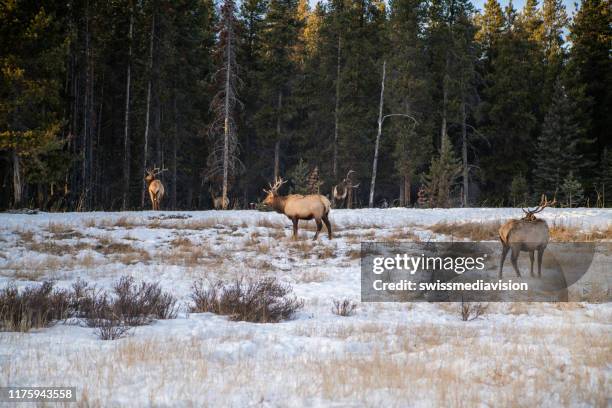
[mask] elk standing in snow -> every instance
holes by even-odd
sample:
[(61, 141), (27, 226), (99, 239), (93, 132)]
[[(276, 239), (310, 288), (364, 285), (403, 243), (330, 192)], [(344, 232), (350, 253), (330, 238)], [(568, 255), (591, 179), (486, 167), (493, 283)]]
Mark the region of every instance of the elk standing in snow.
[(353, 170), (349, 170), (345, 178), (339, 183), (333, 187), (332, 192), (332, 197), (334, 204), (334, 208), (338, 208), (338, 206), (343, 204), (346, 199), (346, 206), (349, 210), (352, 205), (352, 190), (360, 186), (358, 184), (354, 186), (350, 175), (355, 172)]
[(152, 204), (152, 210), (160, 210), (160, 203), (162, 200), (165, 193), (164, 187), (161, 181), (155, 177), (167, 169), (160, 170), (159, 168), (155, 168), (151, 170), (147, 170), (145, 175), (145, 179)]
[(277, 178), (274, 185), (270, 184), (269, 189), (263, 189), (268, 194), (262, 203), (274, 209), (276, 212), (284, 214), (293, 221), (293, 239), (297, 239), (299, 220), (309, 220), (314, 219), (317, 226), (317, 230), (313, 240), (317, 239), (324, 223), (327, 229), (329, 239), (332, 239), (332, 231), (328, 216), (331, 206), (331, 202), (325, 196), (317, 194), (305, 195), (293, 194), (286, 196), (281, 196), (277, 193), (280, 186), (285, 183), (281, 178)]
[(211, 195), (213, 206), (215, 210), (224, 209), (228, 208), (229, 204), (229, 201), (226, 197), (224, 201), (222, 196), (215, 196), (215, 194), (212, 188), (212, 186), (209, 191)]
[(536, 218), (535, 214), (541, 212), (544, 208), (554, 205), (556, 201), (549, 202), (543, 194), (540, 203), (534, 210), (522, 209), (526, 214), (524, 218), (517, 220), (511, 220), (502, 225), (499, 231), (499, 236), (503, 246), (499, 271), (499, 278), (501, 278), (503, 266), (506, 257), (509, 250), (512, 250), (511, 257), (512, 264), (517, 276), (521, 276), (517, 265), (517, 261), (520, 251), (524, 251), (529, 252), (531, 265), (530, 273), (533, 278), (534, 253), (537, 249), (538, 255), (538, 276), (541, 277), (541, 269), (543, 253), (549, 241), (549, 230), (546, 221)]

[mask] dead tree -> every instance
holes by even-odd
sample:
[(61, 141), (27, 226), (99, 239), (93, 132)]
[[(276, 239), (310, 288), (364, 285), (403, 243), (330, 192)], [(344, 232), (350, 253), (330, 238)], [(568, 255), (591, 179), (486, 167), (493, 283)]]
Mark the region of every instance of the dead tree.
[[(212, 142), (212, 147), (208, 159), (208, 169), (207, 178), (211, 179), (221, 177), (221, 199), (222, 209), (227, 209), (229, 201), (228, 196), (229, 177), (238, 173), (240, 162), (238, 158), (238, 141), (234, 117), (237, 100), (237, 88), (240, 83), (236, 61), (235, 44), (235, 28), (236, 24), (235, 15), (235, 5), (234, 0), (226, 0), (221, 9), (221, 16), (218, 27), (219, 39), (216, 52), (220, 68), (216, 71), (215, 79), (220, 89), (213, 99), (210, 107), (214, 114), (214, 118), (209, 130), (209, 136)], [(223, 137), (219, 137), (222, 133)]]
[[(150, 121), (150, 109), (151, 103), (152, 83), (153, 59), (154, 49), (155, 27), (155, 15), (154, 13), (152, 20), (149, 49), (149, 56), (148, 67), (149, 75), (147, 87), (146, 112), (145, 117), (144, 147), (143, 158), (143, 169), (146, 174), (147, 171), (147, 160), (148, 160)], [(144, 207), (145, 193), (145, 189), (143, 189), (141, 196), (141, 207)]]
[(124, 118), (124, 155), (123, 172), (124, 180), (122, 202), (122, 209), (125, 210), (128, 204), (128, 199), (130, 179), (130, 152), (129, 129), (130, 103), (131, 79), (131, 71), (132, 49), (133, 33), (134, 19), (133, 6), (130, 4), (130, 20), (128, 40), (129, 43), (128, 48), (128, 55), (126, 81), (125, 117)]
[(386, 118), (394, 116), (399, 116), (406, 117), (413, 120), (416, 125), (416, 119), (409, 115), (405, 114), (389, 114), (383, 116), (385, 83), (386, 77), (386, 61), (383, 61), (383, 67), (380, 96), (377, 134), (376, 138), (371, 180), (369, 198), (368, 206), (372, 208), (374, 204), (374, 199), (375, 187), (377, 172), (377, 166), (382, 128), (383, 123)]

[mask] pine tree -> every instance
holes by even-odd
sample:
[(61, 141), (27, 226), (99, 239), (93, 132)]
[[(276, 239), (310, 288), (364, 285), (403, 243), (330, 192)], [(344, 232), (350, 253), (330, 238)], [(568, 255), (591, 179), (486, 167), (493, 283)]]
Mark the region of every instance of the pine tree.
[(585, 164), (582, 156), (578, 150), (579, 143), (584, 139), (584, 133), (576, 119), (576, 109), (575, 102), (571, 100), (560, 81), (556, 85), (552, 104), (545, 118), (542, 133), (538, 140), (535, 161), (536, 165), (533, 176), (535, 181), (535, 188), (537, 195), (544, 194), (551, 195), (556, 194), (565, 178), (569, 172), (578, 173)]
[(496, 49), (497, 43), (502, 34), (504, 23), (504, 17), (502, 8), (498, 0), (486, 0), (484, 7), (484, 13), (476, 16), (476, 24), (479, 28), (475, 40), (481, 44), (487, 58), (490, 62), (494, 57), (494, 50)]
[(399, 117), (391, 120), (387, 131), (395, 140), (392, 153), (394, 160), (395, 170), (399, 177), (399, 201), (401, 206), (410, 205), (412, 185), (431, 154), (431, 139), (432, 123), (424, 113), (431, 106), (426, 65), (426, 51), (424, 38), (426, 18), (426, 5), (420, 0), (395, 0), (390, 3), (390, 42), (388, 104), (390, 112), (406, 114), (415, 119), (417, 123)]
[(288, 177), (291, 182), (291, 192), (295, 194), (308, 194), (309, 192), (308, 178), (309, 172), (309, 167), (307, 163), (301, 158), (298, 163), (288, 172)]
[[(47, 7), (33, 3), (24, 3), (2, 8), (0, 27), (0, 133), (0, 151), (8, 151), (11, 168), (13, 207), (24, 205), (24, 186), (31, 184), (45, 190), (43, 194), (53, 193), (61, 182), (70, 162), (63, 150), (66, 140), (62, 135), (62, 82), (64, 73), (63, 56), (67, 53), (61, 17), (61, 6), (57, 10), (51, 5)], [(37, 200), (35, 205), (43, 206), (47, 203)]]
[(526, 204), (528, 197), (528, 186), (527, 181), (523, 174), (519, 174), (513, 178), (511, 185), (510, 190), (513, 206), (517, 206), (518, 205), (523, 206)]
[(577, 206), (578, 206), (582, 203), (584, 195), (582, 186), (578, 180), (573, 176), (573, 171), (570, 171), (566, 177), (564, 178), (563, 183), (560, 188), (564, 198), (567, 206), (571, 208)]
[(451, 203), (450, 195), (461, 169), (461, 166), (453, 151), (452, 145), (448, 137), (444, 137), (439, 156), (432, 158), (431, 165), (428, 173), (423, 178), (423, 183), (427, 192), (428, 200), (428, 204), (432, 207), (449, 207)]
[(504, 200), (508, 198), (509, 186), (516, 175), (528, 173), (529, 168), (527, 160), (531, 155), (537, 127), (537, 111), (535, 107), (539, 106), (540, 97), (537, 92), (533, 92), (533, 86), (540, 78), (540, 58), (535, 45), (528, 37), (520, 25), (516, 23), (514, 10), (508, 10), (506, 14), (505, 30), (497, 43), (496, 54), (485, 77), (485, 86), (482, 93), (484, 101), (480, 106), (479, 113), (482, 131), (490, 143), (480, 148), (481, 158), (482, 177), (485, 184), (485, 189), (491, 198)]
[[(567, 86), (568, 92), (579, 108), (580, 123), (584, 130), (585, 134), (594, 139), (594, 143), (582, 152), (585, 158), (591, 160), (597, 160), (604, 149), (612, 147), (610, 143), (610, 129), (612, 129), (612, 116), (609, 112), (609, 108), (612, 104), (612, 60), (610, 56), (610, 44), (612, 40), (612, 27), (610, 23), (610, 0), (584, 0), (574, 18), (570, 30), (569, 39), (572, 45), (569, 52), (569, 57), (564, 75)], [(586, 186), (590, 186), (597, 177), (596, 166), (590, 166), (584, 168), (580, 177)]]

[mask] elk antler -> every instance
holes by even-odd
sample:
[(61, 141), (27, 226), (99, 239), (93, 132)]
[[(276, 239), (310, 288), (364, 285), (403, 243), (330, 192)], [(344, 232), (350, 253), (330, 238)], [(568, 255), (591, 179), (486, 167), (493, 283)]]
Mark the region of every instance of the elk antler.
[(556, 198), (553, 198), (553, 202), (549, 202), (545, 194), (542, 194), (540, 204), (533, 210), (522, 208), (523, 212), (526, 214), (525, 219), (532, 221), (536, 219), (535, 214), (536, 214), (540, 212), (545, 208), (549, 206), (552, 206), (556, 204)]
[(286, 183), (286, 180), (284, 180), (280, 177), (277, 177), (273, 186), (271, 182), (269, 185), (269, 189), (264, 189), (264, 192), (269, 193), (276, 193), (281, 186), (285, 183)]

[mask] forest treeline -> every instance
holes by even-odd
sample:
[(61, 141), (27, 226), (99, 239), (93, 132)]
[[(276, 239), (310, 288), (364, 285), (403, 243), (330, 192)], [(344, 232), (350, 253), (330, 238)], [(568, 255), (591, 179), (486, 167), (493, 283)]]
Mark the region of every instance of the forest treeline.
[(32, 207), (51, 210), (111, 210), (150, 208), (143, 179), (146, 168), (159, 167), (166, 194), (162, 209), (210, 209), (213, 198), (226, 192), (230, 205), (244, 207), (263, 198), (262, 190), (277, 175), (289, 179), (288, 190), (303, 192), (313, 185), (326, 195), (351, 171), (355, 205), (487, 206), (533, 204), (543, 192), (567, 206), (612, 204), (612, 148), (611, 143), (612, 35), (609, 0), (583, 0), (571, 18), (560, 0), (528, 0), (521, 10), (488, 0), (480, 12), (467, 0), (331, 0), (310, 6), (307, 0), (219, 0), (152, 0), (148, 1), (70, 0), (63, 1), (9, 0), (0, 4), (0, 208)]

